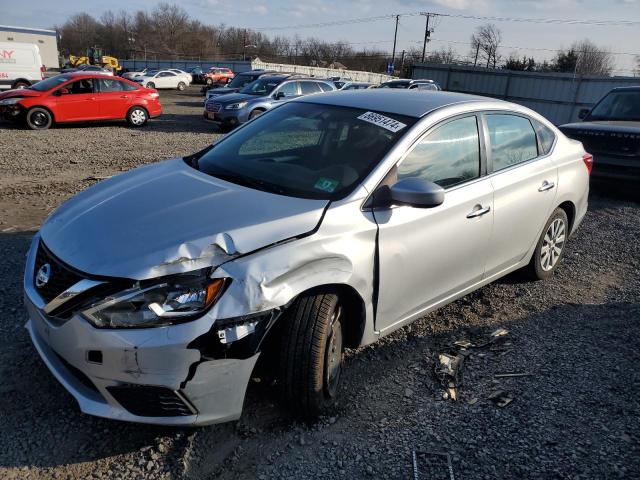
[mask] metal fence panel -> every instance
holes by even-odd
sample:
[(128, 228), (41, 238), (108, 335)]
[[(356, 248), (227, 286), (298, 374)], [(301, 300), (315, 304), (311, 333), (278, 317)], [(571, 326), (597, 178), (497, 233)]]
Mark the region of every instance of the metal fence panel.
[(504, 70), (495, 70), (478, 67), (430, 64), (419, 64), (412, 67), (412, 78), (430, 78), (440, 83), (445, 90), (488, 96), (518, 103), (536, 111), (556, 124), (577, 121), (580, 109), (591, 107), (611, 89), (620, 86), (640, 85), (640, 78), (628, 77), (599, 77), (587, 76), (583, 77), (569, 74), (527, 72), (519, 72)]

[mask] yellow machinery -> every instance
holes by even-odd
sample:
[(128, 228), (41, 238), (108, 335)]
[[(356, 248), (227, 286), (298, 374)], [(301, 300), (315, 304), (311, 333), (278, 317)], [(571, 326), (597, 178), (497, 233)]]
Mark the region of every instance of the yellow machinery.
[(102, 49), (98, 47), (89, 47), (85, 56), (78, 56), (70, 55), (68, 64), (72, 67), (77, 67), (84, 64), (95, 65), (111, 69), (115, 74), (123, 69), (117, 58), (111, 56), (103, 55)]

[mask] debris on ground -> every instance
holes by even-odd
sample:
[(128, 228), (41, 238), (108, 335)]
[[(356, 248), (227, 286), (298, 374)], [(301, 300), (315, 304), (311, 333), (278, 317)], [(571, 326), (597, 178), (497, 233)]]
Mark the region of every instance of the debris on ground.
[(532, 374), (527, 372), (503, 372), (505, 373), (500, 373), (494, 374), (494, 378), (510, 378), (521, 377), (532, 376)]
[(505, 407), (510, 404), (513, 400), (509, 393), (499, 390), (498, 390), (491, 393), (488, 397), (494, 404), (501, 408)]
[(450, 454), (442, 452), (420, 452), (414, 450), (412, 454), (413, 460), (413, 476), (414, 480), (455, 480), (454, 476), (452, 463)]
[(439, 379), (441, 384), (446, 390), (446, 398), (449, 398), (454, 401), (458, 401), (458, 388), (462, 382), (462, 369), (464, 362), (465, 355), (459, 354), (454, 355), (443, 353), (438, 356), (438, 361), (435, 368), (435, 374)]

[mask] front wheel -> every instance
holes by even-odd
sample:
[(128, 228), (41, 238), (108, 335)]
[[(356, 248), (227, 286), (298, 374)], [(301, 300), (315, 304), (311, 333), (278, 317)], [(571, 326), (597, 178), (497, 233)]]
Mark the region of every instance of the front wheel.
[(207, 78), (206, 81), (206, 85), (211, 86), (213, 84), (213, 80), (211, 78)]
[(299, 417), (312, 418), (324, 412), (335, 403), (340, 389), (343, 360), (343, 338), (342, 319), (343, 311), (337, 294), (326, 294), (305, 295), (297, 299), (290, 309), (285, 313), (281, 349), (279, 382), (285, 406)]
[(177, 86), (177, 89), (180, 91), (184, 91), (186, 87), (186, 84), (183, 82), (179, 82)]
[(146, 88), (150, 89), (154, 89), (155, 88), (155, 84), (153, 82), (149, 82), (146, 84)]
[(564, 252), (569, 232), (569, 226), (567, 214), (563, 209), (557, 208), (550, 217), (545, 226), (539, 239), (530, 262), (527, 268), (529, 276), (538, 280), (543, 280), (552, 276), (559, 264)]
[(132, 107), (127, 114), (127, 122), (132, 126), (136, 127), (140, 127), (144, 125), (148, 120), (148, 115), (145, 109), (138, 107)]
[(51, 113), (47, 110), (43, 108), (39, 107), (34, 107), (27, 112), (26, 117), (26, 123), (29, 128), (33, 130), (44, 130), (49, 128), (53, 124), (53, 119)]

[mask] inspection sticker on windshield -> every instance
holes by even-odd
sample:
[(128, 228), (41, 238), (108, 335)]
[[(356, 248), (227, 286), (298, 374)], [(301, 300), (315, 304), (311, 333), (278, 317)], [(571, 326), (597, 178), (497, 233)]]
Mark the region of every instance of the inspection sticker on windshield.
[(339, 183), (337, 180), (330, 179), (322, 177), (315, 183), (314, 188), (330, 193), (334, 192), (337, 187)]
[(395, 133), (402, 129), (406, 127), (406, 125), (398, 121), (380, 114), (373, 112), (369, 111), (357, 117), (359, 119), (376, 125)]

